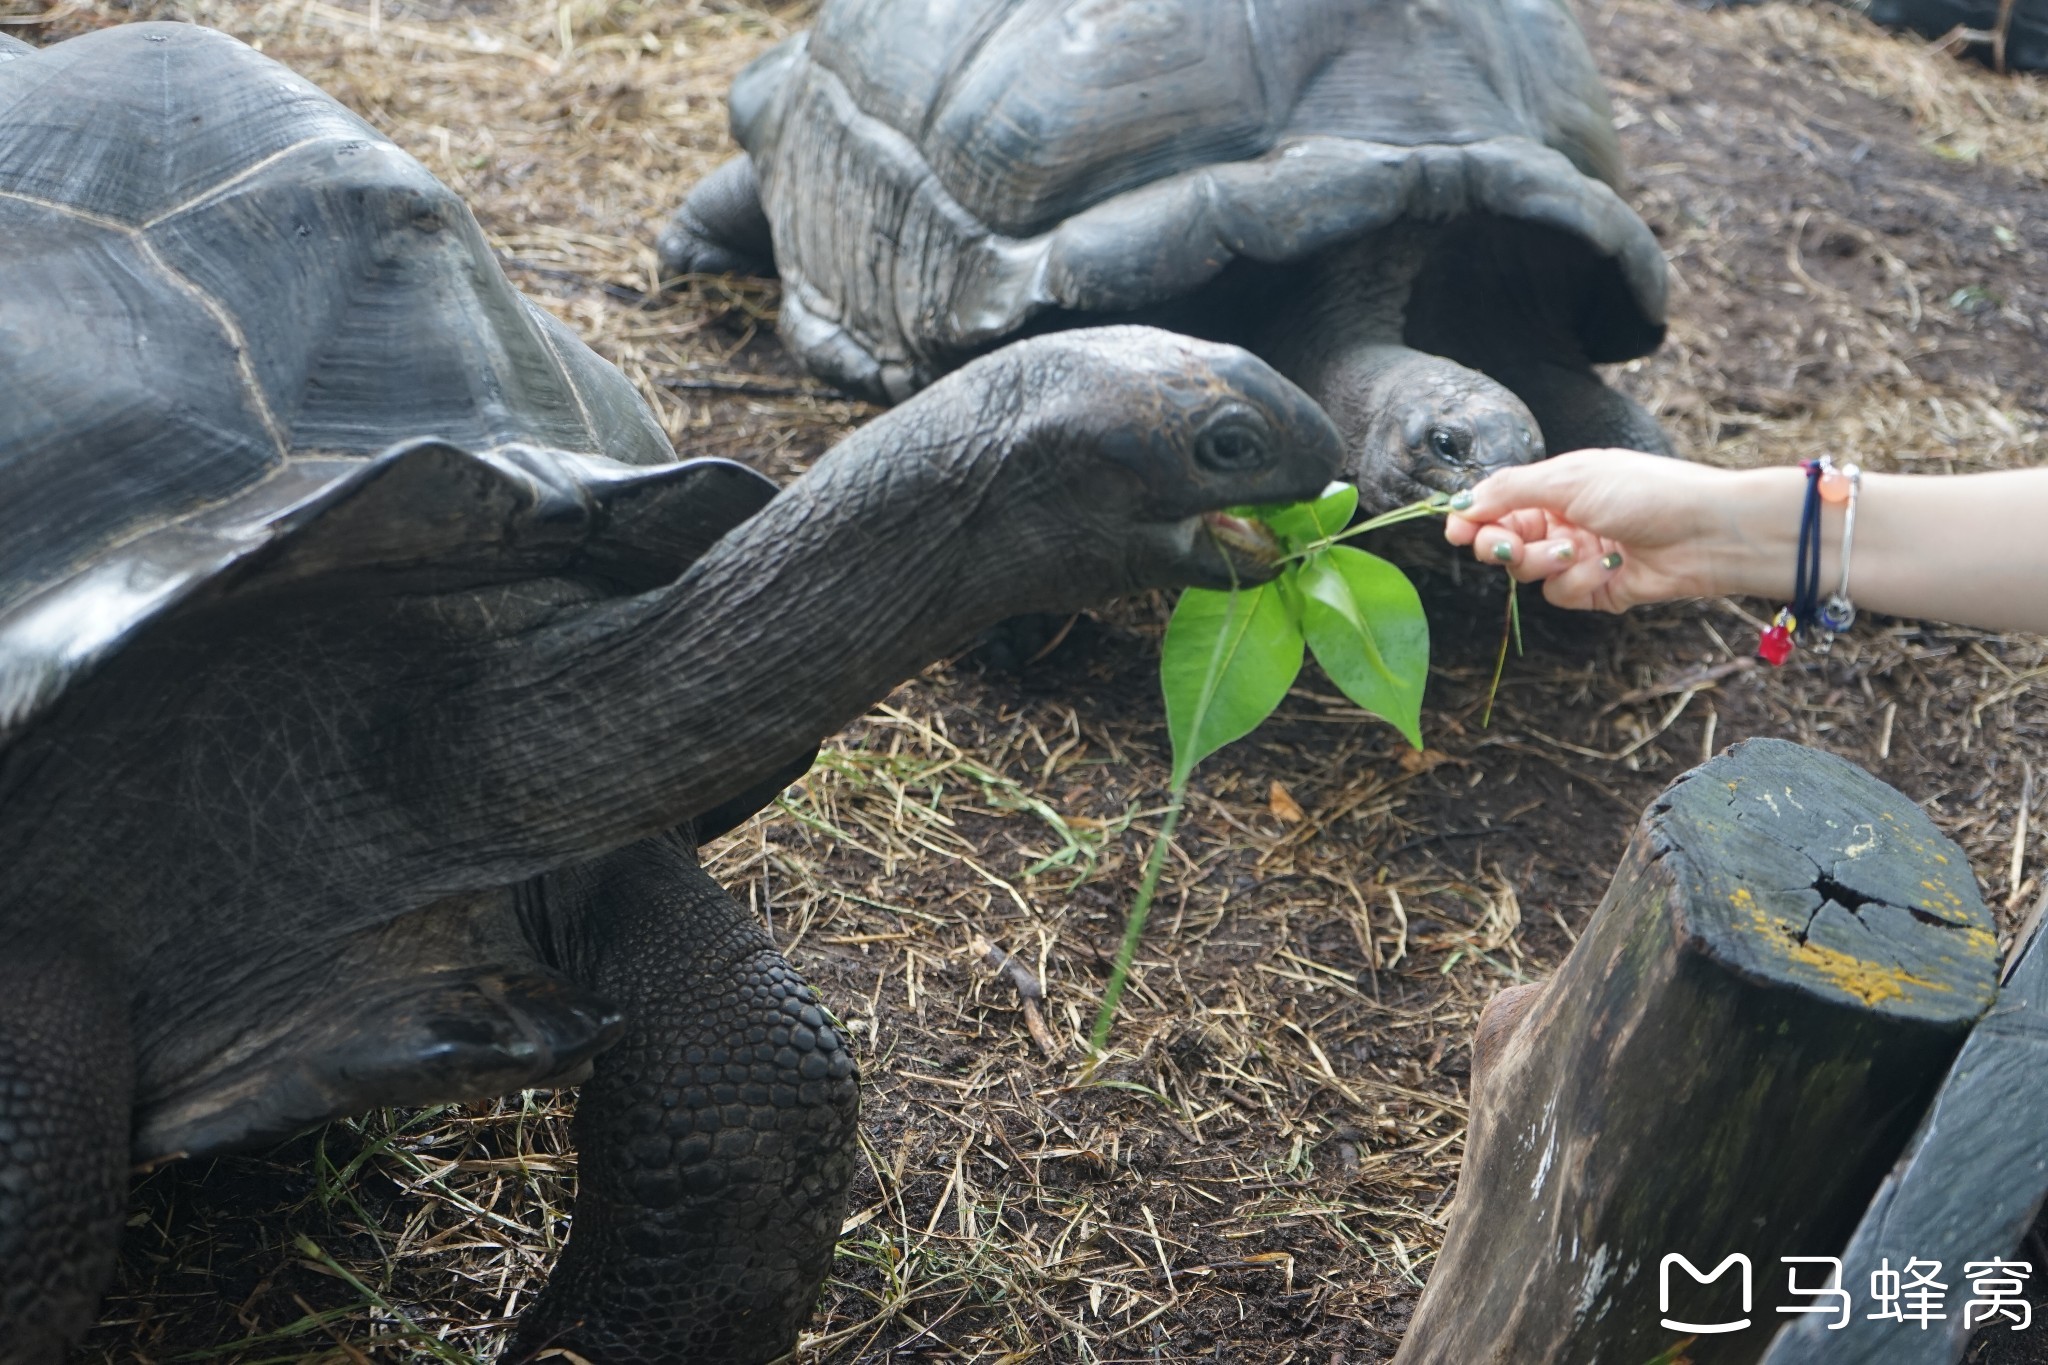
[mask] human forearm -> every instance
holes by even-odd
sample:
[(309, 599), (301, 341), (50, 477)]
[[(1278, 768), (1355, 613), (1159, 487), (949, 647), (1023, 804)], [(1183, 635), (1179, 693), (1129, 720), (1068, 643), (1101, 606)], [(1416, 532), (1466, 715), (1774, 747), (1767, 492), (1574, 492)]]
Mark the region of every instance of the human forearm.
[[(1591, 449), (1496, 473), (1454, 503), (1446, 537), (1509, 569), (1524, 582), (1543, 581), (1546, 598), (1562, 606), (1620, 611), (1639, 604), (1692, 596), (1749, 595), (1780, 603), (1792, 599), (1806, 477), (1795, 467), (1731, 471), (1625, 451)], [(2048, 632), (2048, 468), (1962, 476), (1871, 474), (1863, 476), (1852, 557), (1851, 598), (1865, 610), (2005, 630)], [(1823, 503), (1819, 595), (1824, 598), (1839, 586), (1845, 508)]]
[[(2000, 630), (2048, 631), (2048, 469), (1959, 476), (1863, 475), (1851, 560), (1850, 596), (1861, 609)], [(1798, 469), (1778, 468), (1733, 473), (1726, 502), (1717, 510), (1715, 543), (1727, 547), (1715, 557), (1708, 587), (1714, 593), (1747, 594), (1783, 602), (1791, 597), (1804, 478)], [(1821, 597), (1838, 586), (1845, 510), (1838, 504), (1823, 504)]]

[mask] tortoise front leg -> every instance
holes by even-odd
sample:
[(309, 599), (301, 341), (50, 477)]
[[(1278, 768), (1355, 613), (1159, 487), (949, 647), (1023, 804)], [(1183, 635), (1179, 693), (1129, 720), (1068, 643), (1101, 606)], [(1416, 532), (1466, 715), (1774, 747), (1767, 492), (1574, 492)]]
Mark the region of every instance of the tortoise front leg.
[(558, 1344), (605, 1365), (758, 1365), (791, 1350), (829, 1267), (852, 1173), (858, 1088), (852, 1056), (809, 989), (756, 920), (702, 871), (687, 840), (675, 835), (651, 839), (541, 882), (536, 943), (587, 987), (609, 999), (628, 1019), (625, 1039), (598, 1057), (575, 1114), (579, 1183), (570, 1238), (546, 1289), (522, 1319), (511, 1361)]
[(0, 955), (0, 1365), (54, 1365), (89, 1325), (113, 1271), (126, 1201), (133, 1066), (126, 1009), (90, 970), (67, 954), (44, 952), (15, 943)]
[(732, 274), (772, 277), (776, 274), (771, 227), (761, 201), (758, 174), (749, 155), (742, 154), (722, 164), (697, 185), (658, 237), (657, 246), (664, 281), (691, 274)]

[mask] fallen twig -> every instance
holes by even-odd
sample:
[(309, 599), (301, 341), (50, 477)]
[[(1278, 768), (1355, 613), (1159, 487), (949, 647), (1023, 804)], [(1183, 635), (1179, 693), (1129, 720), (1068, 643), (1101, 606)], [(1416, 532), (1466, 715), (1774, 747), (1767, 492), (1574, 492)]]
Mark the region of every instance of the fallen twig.
[(1027, 1029), (1035, 1042), (1048, 1057), (1056, 1056), (1059, 1050), (1043, 1019), (1039, 1006), (1044, 997), (1044, 989), (1037, 976), (1014, 957), (978, 933), (971, 941), (971, 949), (991, 966), (1010, 979), (1020, 995)]

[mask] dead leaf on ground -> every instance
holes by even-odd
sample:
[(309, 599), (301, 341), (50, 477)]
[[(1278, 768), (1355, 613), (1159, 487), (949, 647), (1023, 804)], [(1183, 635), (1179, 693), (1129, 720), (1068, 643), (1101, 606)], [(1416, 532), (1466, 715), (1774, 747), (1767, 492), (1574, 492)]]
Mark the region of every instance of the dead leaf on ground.
[(1282, 782), (1276, 779), (1271, 782), (1268, 803), (1270, 811), (1277, 819), (1290, 824), (1300, 824), (1307, 818), (1304, 810)]

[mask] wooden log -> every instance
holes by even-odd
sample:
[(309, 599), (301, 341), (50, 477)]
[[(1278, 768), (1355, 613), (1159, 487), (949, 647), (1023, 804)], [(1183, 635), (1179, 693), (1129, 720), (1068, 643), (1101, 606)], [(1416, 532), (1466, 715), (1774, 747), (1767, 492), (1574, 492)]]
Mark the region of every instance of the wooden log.
[[(1968, 1321), (2001, 1341), (2014, 1331), (2048, 1332), (2048, 1323), (2033, 1322), (2031, 1309), (2008, 1311), (1992, 1280), (2015, 1278), (2003, 1270), (1973, 1282), (1968, 1267), (2000, 1260), (2031, 1263), (2020, 1248), (2048, 1193), (2048, 947), (2043, 947), (2037, 909), (2034, 934), (2018, 946), (1995, 1004), (1973, 1031), (1905, 1152), (1884, 1182), (1844, 1252), (1840, 1284), (1852, 1297), (1850, 1320), (1839, 1328), (1840, 1315), (1802, 1315), (1784, 1325), (1764, 1358), (1764, 1365), (1944, 1365), (1961, 1360), (1970, 1340)], [(1930, 1308), (1943, 1316), (1927, 1324), (1872, 1316), (1883, 1306), (1870, 1294), (1873, 1272), (1900, 1272), (1914, 1260), (1940, 1263), (1927, 1274), (1947, 1290)], [(2048, 1267), (2034, 1262), (2021, 1282), (2035, 1300)]]
[[(1482, 1022), (1467, 1150), (1449, 1232), (1395, 1365), (1723, 1365), (1757, 1360), (1780, 1325), (1783, 1280), (1780, 1256), (1828, 1255), (1843, 1244), (1996, 987), (1994, 929), (1963, 854), (1907, 799), (1841, 759), (1778, 740), (1750, 740), (1681, 777), (1645, 812), (1599, 911), (1556, 975), (1540, 992), (1518, 994)], [(1705, 1277), (1732, 1255), (1746, 1256), (1753, 1276), (1746, 1297), (1739, 1263), (1703, 1285), (1665, 1258), (1681, 1255)], [(1707, 1333), (1665, 1323), (1716, 1327), (1747, 1321), (1742, 1329)]]

